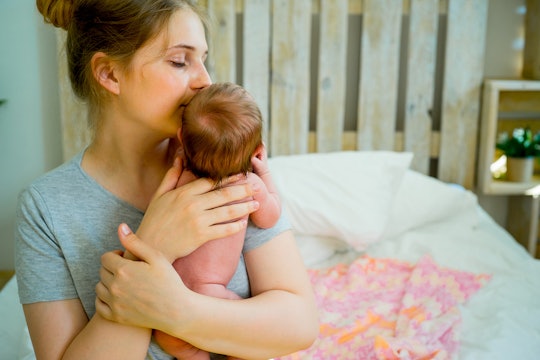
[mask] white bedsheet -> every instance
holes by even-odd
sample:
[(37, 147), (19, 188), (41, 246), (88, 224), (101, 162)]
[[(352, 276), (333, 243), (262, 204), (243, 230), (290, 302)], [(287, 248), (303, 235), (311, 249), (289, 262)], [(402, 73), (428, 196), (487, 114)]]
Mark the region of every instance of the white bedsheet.
[[(365, 253), (371, 257), (392, 258), (413, 262), (420, 259), (423, 254), (430, 254), (437, 263), (451, 268), (492, 275), (492, 279), (461, 308), (463, 317), (460, 353), (458, 359), (468, 360), (517, 359), (540, 359), (540, 261), (534, 259), (503, 229), (494, 222), (481, 208), (477, 206), (478, 222), (473, 226), (464, 226), (460, 216), (456, 215), (445, 220), (414, 229), (393, 238), (385, 239), (369, 248)], [(314, 268), (327, 267), (340, 262), (349, 262), (359, 254), (348, 247), (345, 243), (336, 239), (299, 235), (298, 239), (301, 251), (308, 266)]]
[[(540, 359), (540, 262), (535, 260), (482, 210), (478, 207), (479, 223), (473, 227), (463, 227), (458, 216), (415, 229), (390, 239), (385, 239), (368, 249), (367, 254), (374, 257), (390, 257), (414, 262), (426, 253), (431, 254), (435, 261), (441, 265), (472, 272), (493, 274), (492, 279), (461, 308), (463, 317), (460, 360)], [(0, 359), (33, 359), (30, 342), (25, 324), (22, 309), (18, 301), (16, 282), (13, 278), (0, 293)], [(313, 267), (326, 267), (341, 261), (349, 262), (359, 254), (337, 239), (308, 236), (298, 236), (299, 244), (306, 263)]]
[[(346, 219), (359, 227), (351, 230), (354, 236), (362, 236), (362, 226), (372, 218), (359, 218), (357, 214), (369, 214), (380, 223), (388, 216), (384, 233), (376, 242), (370, 244), (363, 253), (373, 257), (398, 259), (415, 262), (428, 253), (440, 265), (455, 269), (492, 275), (492, 279), (462, 307), (462, 324), (461, 347), (458, 359), (470, 360), (517, 359), (533, 360), (540, 359), (540, 264), (478, 205), (476, 196), (472, 193), (410, 170), (401, 173), (391, 169), (374, 173), (369, 167), (384, 166), (387, 154), (383, 152), (365, 152), (361, 154), (338, 154), (320, 156), (315, 154), (297, 157), (285, 157), (272, 163), (272, 169), (292, 221), (303, 225), (297, 233), (297, 241), (307, 266), (313, 268), (327, 267), (340, 262), (348, 263), (359, 255), (357, 241), (347, 241), (351, 237), (328, 236), (336, 226), (335, 219)], [(302, 214), (303, 210), (326, 209), (324, 199), (331, 199), (337, 204), (346, 199), (355, 198), (360, 211), (340, 211), (337, 205), (330, 211), (317, 211), (317, 219), (327, 227), (322, 237), (302, 230), (310, 228)], [(377, 211), (370, 212), (370, 203), (361, 201), (362, 196), (369, 191), (370, 198), (391, 202), (389, 212)], [(329, 164), (333, 164), (332, 180), (327, 187), (311, 183), (325, 176)], [(292, 182), (291, 178), (305, 186), (295, 186), (294, 207), (288, 206), (288, 184)], [(297, 200), (307, 197), (321, 199), (319, 204), (311, 203), (307, 209)], [(308, 158), (319, 166), (309, 168), (309, 175), (301, 165)], [(383, 177), (400, 176), (397, 187), (387, 179), (376, 178), (381, 172)], [(355, 178), (356, 186), (347, 186), (343, 178)], [(395, 195), (389, 200), (387, 195), (390, 191)]]

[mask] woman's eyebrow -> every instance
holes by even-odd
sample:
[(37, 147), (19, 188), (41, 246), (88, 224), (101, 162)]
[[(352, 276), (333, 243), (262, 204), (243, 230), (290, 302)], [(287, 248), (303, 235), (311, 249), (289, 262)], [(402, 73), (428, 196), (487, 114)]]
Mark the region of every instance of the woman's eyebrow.
[(170, 47), (169, 49), (180, 48), (191, 50), (195, 50), (195, 48), (194, 46), (180, 43), (181, 44), (177, 44)]
[[(192, 51), (196, 51), (197, 49), (196, 47), (191, 45), (185, 44), (179, 43), (181, 44), (177, 44), (170, 47), (169, 50), (174, 49), (186, 49)], [(203, 53), (208, 54), (208, 50), (207, 50)]]

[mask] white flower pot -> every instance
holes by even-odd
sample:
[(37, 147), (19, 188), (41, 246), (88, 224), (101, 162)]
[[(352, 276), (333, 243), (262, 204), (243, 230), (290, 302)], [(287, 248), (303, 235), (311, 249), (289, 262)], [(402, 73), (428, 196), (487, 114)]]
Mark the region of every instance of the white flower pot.
[(508, 181), (517, 182), (530, 182), (534, 171), (534, 157), (518, 158), (508, 157), (506, 166), (507, 168), (507, 175), (506, 177)]

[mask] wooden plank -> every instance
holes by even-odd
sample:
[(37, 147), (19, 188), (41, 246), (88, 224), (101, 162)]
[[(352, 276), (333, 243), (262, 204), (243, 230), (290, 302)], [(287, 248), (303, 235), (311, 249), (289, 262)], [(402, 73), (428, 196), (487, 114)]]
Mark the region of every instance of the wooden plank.
[(410, 168), (425, 174), (429, 174), (430, 156), (430, 144), (432, 125), (431, 113), (433, 108), (435, 73), (437, 29), (438, 25), (438, 0), (411, 0), (410, 6), (408, 54), (406, 79), (407, 77), (404, 122), (404, 150), (415, 153)]
[(341, 0), (329, 0), (321, 2), (319, 61), (317, 92), (317, 114), (316, 118), (317, 126), (317, 148), (319, 152), (336, 151), (342, 149), (342, 135), (344, 128), (346, 82), (347, 28), (348, 22), (347, 3)]
[(362, 10), (362, 0), (350, 0), (348, 1), (349, 5), (349, 9), (348, 10), (349, 14), (361, 14)]
[(490, 185), (492, 181), (492, 175), (490, 169), (491, 164), (494, 160), (495, 148), (495, 143), (497, 127), (497, 119), (499, 96), (499, 89), (496, 84), (491, 81), (487, 80), (484, 83), (482, 93), (482, 105), (480, 134), (479, 161), (477, 178), (479, 190), (484, 193), (490, 193)]
[(513, 91), (505, 91), (500, 94), (499, 103), (499, 112), (522, 112), (537, 113), (540, 109), (540, 90), (520, 91), (515, 90)]
[(306, 153), (308, 148), (309, 112), (310, 80), (310, 62), (311, 0), (274, 0), (273, 5), (273, 19), (271, 94), (270, 149), (271, 155), (282, 155), (302, 153)]
[(358, 148), (373, 150), (394, 150), (394, 137), (389, 135), (394, 134), (396, 120), (398, 79), (402, 0), (365, 0), (363, 4), (363, 22), (361, 51), (360, 82), (358, 108)]
[(488, 0), (449, 0), (447, 23), (444, 81), (442, 97), (443, 101), (441, 119), (441, 148), (438, 166), (438, 178), (444, 181), (460, 184), (469, 189), (473, 189), (474, 181), (474, 169), (476, 161), (476, 149), (478, 123), (480, 107), (480, 91), (483, 75), (484, 56)]
[(235, 0), (207, 0), (207, 10), (211, 20), (212, 26), (210, 30), (211, 34), (209, 38), (209, 57), (207, 63), (207, 68), (210, 75), (214, 82), (237, 82), (236, 73), (236, 51), (237, 47), (236, 40), (236, 23)]
[(269, 101), (270, 95), (269, 91), (270, 77), (270, 0), (251, 0), (244, 2), (243, 31), (243, 85), (251, 94), (255, 99), (260, 108), (263, 119), (263, 133), (264, 141), (268, 146)]
[[(341, 151), (356, 151), (357, 131), (345, 131), (342, 135), (342, 146)], [(432, 131), (430, 135), (431, 140), (430, 157), (433, 159), (437, 159), (439, 154), (440, 132), (436, 131)], [(315, 152), (319, 152), (317, 148), (316, 139), (317, 135), (315, 131), (310, 131), (308, 139), (308, 152), (312, 153)], [(403, 139), (404, 137), (403, 132), (399, 132), (394, 133), (396, 147), (396, 151), (403, 151)]]
[(525, 21), (525, 46), (523, 56), (523, 69), (522, 74), (524, 78), (533, 79), (540, 79), (540, 4), (540, 0), (527, 0), (526, 5), (527, 11)]

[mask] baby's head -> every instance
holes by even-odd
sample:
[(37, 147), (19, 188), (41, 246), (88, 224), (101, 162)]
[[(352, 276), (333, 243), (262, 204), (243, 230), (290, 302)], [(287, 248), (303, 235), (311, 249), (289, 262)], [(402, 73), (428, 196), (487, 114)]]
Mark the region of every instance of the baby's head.
[(210, 178), (218, 183), (227, 177), (236, 174), (251, 171), (251, 159), (256, 150), (262, 143), (262, 118), (261, 113), (253, 97), (241, 86), (230, 83), (216, 83), (198, 92), (185, 109), (183, 116), (180, 134), (180, 140), (183, 146), (186, 163), (186, 168), (193, 172), (196, 176)]

